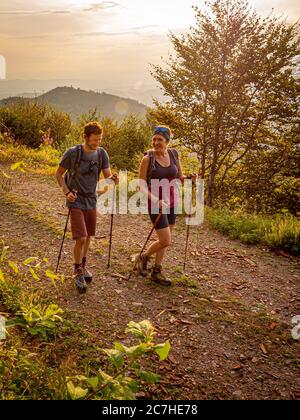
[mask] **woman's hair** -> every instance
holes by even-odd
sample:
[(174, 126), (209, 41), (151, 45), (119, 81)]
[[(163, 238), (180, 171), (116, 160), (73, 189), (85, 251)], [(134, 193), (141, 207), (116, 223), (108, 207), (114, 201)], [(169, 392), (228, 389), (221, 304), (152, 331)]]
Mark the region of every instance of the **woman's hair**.
[(101, 135), (102, 135), (103, 131), (103, 129), (101, 125), (96, 121), (92, 122), (91, 122), (85, 125), (84, 130), (84, 134), (89, 138), (92, 134)]

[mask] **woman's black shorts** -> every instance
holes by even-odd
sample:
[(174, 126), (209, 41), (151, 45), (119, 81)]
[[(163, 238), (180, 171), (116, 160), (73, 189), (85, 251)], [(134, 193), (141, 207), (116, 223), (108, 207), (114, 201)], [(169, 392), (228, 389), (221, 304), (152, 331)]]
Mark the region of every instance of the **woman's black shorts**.
[[(176, 208), (172, 208), (165, 210), (165, 211), (170, 214), (162, 214), (156, 226), (156, 230), (158, 230), (166, 228), (170, 226), (175, 225), (176, 221), (177, 214), (176, 212)], [(153, 224), (154, 225), (158, 217), (158, 213), (154, 214), (154, 213), (155, 212), (151, 213), (151, 209), (149, 209), (149, 215)]]

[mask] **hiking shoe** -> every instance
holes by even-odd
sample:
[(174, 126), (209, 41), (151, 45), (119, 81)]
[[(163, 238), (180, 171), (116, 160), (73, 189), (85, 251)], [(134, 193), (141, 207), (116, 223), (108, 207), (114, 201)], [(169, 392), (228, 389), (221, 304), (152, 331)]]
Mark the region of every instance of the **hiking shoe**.
[(91, 283), (93, 279), (93, 275), (92, 274), (87, 268), (83, 268), (83, 273), (86, 283)]
[(171, 280), (167, 279), (162, 273), (161, 271), (162, 267), (160, 266), (154, 266), (152, 270), (150, 280), (158, 284), (165, 286), (171, 286), (172, 284)]
[(140, 255), (137, 255), (135, 258), (136, 265), (136, 269), (139, 275), (141, 275), (145, 278), (148, 274), (147, 263), (149, 262), (150, 258), (144, 254)]
[(84, 275), (84, 272), (82, 268), (81, 268), (77, 270), (75, 274), (75, 285), (79, 293), (85, 293), (87, 289), (87, 286)]
[(85, 256), (82, 260), (82, 267), (83, 273), (86, 283), (91, 283), (93, 279), (93, 275), (92, 274), (87, 268), (87, 259)]

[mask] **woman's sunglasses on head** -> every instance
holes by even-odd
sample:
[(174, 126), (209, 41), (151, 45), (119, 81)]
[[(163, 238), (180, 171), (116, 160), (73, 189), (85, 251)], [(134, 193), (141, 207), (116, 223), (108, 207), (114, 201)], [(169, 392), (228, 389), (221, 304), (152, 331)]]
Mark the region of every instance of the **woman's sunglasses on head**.
[(168, 128), (164, 127), (156, 126), (154, 129), (154, 134), (164, 133), (168, 133), (169, 136), (170, 134), (170, 130)]

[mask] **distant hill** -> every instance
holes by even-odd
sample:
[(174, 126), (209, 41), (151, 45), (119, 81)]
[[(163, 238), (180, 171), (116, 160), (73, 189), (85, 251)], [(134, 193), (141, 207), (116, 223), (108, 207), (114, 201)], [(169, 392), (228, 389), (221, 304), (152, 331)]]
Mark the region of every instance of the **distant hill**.
[(10, 79), (0, 80), (0, 100), (10, 97), (16, 97), (14, 96), (32, 98), (43, 94), (59, 86), (67, 86), (82, 89), (86, 91), (103, 92), (113, 95), (119, 96), (123, 98), (130, 98), (148, 106), (153, 106), (153, 98), (158, 98), (160, 102), (165, 102), (166, 98), (161, 90), (155, 81), (149, 82), (125, 83), (122, 79), (118, 80), (113, 80), (73, 79), (62, 79), (40, 80), (32, 79), (33, 80)]
[[(72, 87), (58, 87), (33, 99), (28, 98), (24, 99), (29, 101), (35, 100), (43, 104), (48, 104), (54, 107), (54, 108), (62, 110), (70, 114), (73, 120), (78, 116), (91, 110), (97, 107), (101, 115), (112, 117), (118, 120), (122, 119), (129, 114), (137, 114), (143, 117), (146, 113), (147, 107), (135, 100), (104, 93), (97, 93), (93, 91), (86, 91), (79, 88), (76, 89)], [(9, 105), (13, 104), (21, 100), (24, 101), (23, 97), (9, 97), (0, 101), (0, 106)]]

